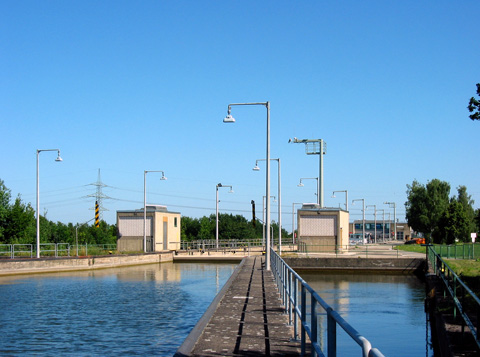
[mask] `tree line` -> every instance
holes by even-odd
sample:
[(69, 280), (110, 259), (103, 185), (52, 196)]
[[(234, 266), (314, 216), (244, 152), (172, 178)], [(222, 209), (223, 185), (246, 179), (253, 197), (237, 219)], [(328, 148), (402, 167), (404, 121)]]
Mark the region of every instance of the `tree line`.
[[(248, 221), (243, 215), (237, 215), (221, 213), (219, 216), (219, 239), (224, 240), (245, 240), (263, 237), (263, 225), (261, 221), (257, 219)], [(196, 218), (182, 217), (181, 224), (181, 241), (204, 240), (211, 240), (216, 238), (216, 215), (212, 214), (208, 217)], [(279, 234), (279, 225), (275, 222), (271, 222), (272, 235), (275, 240)], [(282, 228), (282, 237), (291, 237), (287, 231)]]
[[(30, 204), (24, 203), (19, 194), (12, 203), (11, 190), (6, 187), (3, 180), (0, 179), (0, 244), (36, 244), (36, 220), (35, 211)], [(68, 243), (72, 245), (76, 244), (77, 238), (79, 244), (116, 244), (117, 236), (117, 229), (116, 225), (109, 225), (105, 221), (101, 220), (98, 228), (93, 225), (84, 224), (80, 225), (71, 223), (65, 224), (61, 222), (53, 222), (40, 215), (40, 235), (41, 243)]]
[(453, 244), (456, 242), (471, 242), (471, 233), (475, 233), (480, 231), (480, 209), (475, 210), (473, 207), (474, 201), (468, 193), (466, 186), (459, 186), (457, 189), (457, 195), (450, 197), (450, 184), (444, 181), (438, 179), (434, 179), (424, 185), (415, 180), (411, 185), (407, 185), (406, 219), (410, 227), (414, 230), (423, 234), (427, 240), (427, 242), (441, 244)]

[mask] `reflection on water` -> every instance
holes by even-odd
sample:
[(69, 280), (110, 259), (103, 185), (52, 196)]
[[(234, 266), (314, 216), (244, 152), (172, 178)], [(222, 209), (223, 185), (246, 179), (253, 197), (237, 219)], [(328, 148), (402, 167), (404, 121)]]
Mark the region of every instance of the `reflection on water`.
[[(350, 324), (386, 356), (433, 356), (433, 350), (431, 349), (427, 317), (424, 311), (425, 286), (416, 276), (402, 275), (336, 274), (320, 272), (302, 272), (300, 274), (319, 295)], [(360, 355), (360, 348), (337, 326), (338, 340), (338, 356)], [(326, 347), (326, 316), (322, 315), (319, 318), (322, 349)], [(323, 312), (321, 308), (317, 311)]]
[(39, 355), (134, 355), (171, 356), (181, 344), (233, 271), (236, 264), (163, 263), (148, 265), (92, 271), (9, 277), (0, 278), (0, 355), (13, 355), (34, 354)]

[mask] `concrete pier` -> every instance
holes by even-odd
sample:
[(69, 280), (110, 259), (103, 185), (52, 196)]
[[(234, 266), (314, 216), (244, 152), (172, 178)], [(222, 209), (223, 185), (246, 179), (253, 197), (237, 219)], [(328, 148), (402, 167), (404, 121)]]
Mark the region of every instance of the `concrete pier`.
[(288, 325), (288, 315), (285, 314), (276, 285), (274, 281), (272, 272), (264, 270), (265, 258), (259, 256), (245, 258), (213, 302), (202, 318), (176, 353), (176, 356), (252, 356), (256, 355), (273, 356), (300, 356), (300, 341), (292, 341), (293, 328)]

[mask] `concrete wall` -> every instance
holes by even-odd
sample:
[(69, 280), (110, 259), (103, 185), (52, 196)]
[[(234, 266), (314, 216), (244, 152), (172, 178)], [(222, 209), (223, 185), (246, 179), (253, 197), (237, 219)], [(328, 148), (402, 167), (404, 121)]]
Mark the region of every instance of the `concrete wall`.
[(284, 260), (288, 265), (294, 269), (319, 270), (332, 270), (355, 271), (360, 271), (371, 272), (375, 271), (382, 272), (399, 272), (412, 274), (413, 273), (421, 271), (425, 268), (425, 259), (419, 258), (397, 258), (391, 259), (365, 258), (284, 258)]
[(9, 275), (35, 273), (67, 271), (86, 270), (109, 268), (136, 265), (157, 263), (169, 261), (173, 261), (173, 252), (162, 253), (141, 255), (130, 255), (108, 256), (95, 257), (69, 258), (53, 258), (49, 259), (21, 260), (2, 260), (0, 263), (0, 275)]

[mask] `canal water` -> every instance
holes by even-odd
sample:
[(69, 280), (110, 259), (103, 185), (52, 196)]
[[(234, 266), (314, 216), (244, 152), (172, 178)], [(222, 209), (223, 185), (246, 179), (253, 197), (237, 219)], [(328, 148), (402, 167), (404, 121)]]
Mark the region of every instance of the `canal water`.
[(5, 356), (33, 355), (44, 356), (61, 355), (84, 356), (101, 355), (130, 356), (134, 355), (155, 356), (172, 356), (207, 308), (215, 296), (231, 275), (237, 264), (162, 263), (150, 265), (83, 272), (7, 277), (0, 277), (0, 355)]
[[(300, 272), (302, 277), (332, 308), (340, 313), (342, 317), (386, 356), (434, 356), (431, 344), (430, 328), (427, 315), (424, 309), (425, 287), (423, 282), (413, 275), (342, 274), (318, 272)], [(362, 354), (359, 346), (337, 325), (337, 346), (338, 356), (358, 356)], [(322, 350), (326, 351), (327, 343), (326, 333), (327, 327), (326, 316), (320, 316), (319, 339), (322, 346)], [(318, 312), (325, 312), (320, 307)]]
[[(78, 356), (130, 356), (135, 355), (172, 356), (207, 308), (215, 296), (234, 271), (236, 264), (187, 263), (164, 263), (158, 264), (83, 272), (76, 272), (9, 277), (0, 277), (0, 356), (34, 355), (41, 356), (63, 355)], [(300, 274), (314, 289), (356, 329), (386, 356), (434, 356), (429, 344), (430, 339), (423, 305), (425, 293), (423, 283), (413, 276), (383, 275), (352, 275), (316, 273), (307, 272)], [(360, 356), (359, 347), (338, 328), (338, 356)], [(326, 328), (326, 319), (320, 316), (322, 324), (319, 330), (324, 332)], [(325, 348), (326, 338), (322, 336), (321, 341)]]

